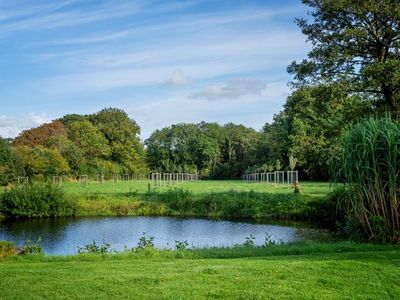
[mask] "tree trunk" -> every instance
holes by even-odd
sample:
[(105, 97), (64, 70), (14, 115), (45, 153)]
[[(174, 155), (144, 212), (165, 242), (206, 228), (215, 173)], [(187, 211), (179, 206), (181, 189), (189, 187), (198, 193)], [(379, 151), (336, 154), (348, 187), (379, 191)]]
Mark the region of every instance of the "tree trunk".
[(382, 84), (382, 89), (384, 97), (385, 102), (386, 110), (388, 110), (394, 114), (393, 117), (396, 117), (398, 114), (396, 102), (392, 88), (388, 85), (386, 84)]

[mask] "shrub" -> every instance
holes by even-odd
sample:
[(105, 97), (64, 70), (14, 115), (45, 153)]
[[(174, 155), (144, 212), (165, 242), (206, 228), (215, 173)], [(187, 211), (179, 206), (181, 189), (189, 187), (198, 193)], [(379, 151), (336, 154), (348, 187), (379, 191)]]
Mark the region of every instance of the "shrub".
[(139, 239), (139, 241), (137, 245), (137, 249), (143, 249), (154, 248), (154, 237), (151, 237), (147, 238), (145, 233), (144, 231), (142, 235)]
[(304, 213), (309, 220), (316, 221), (319, 223), (331, 228), (335, 228), (338, 223), (343, 224), (345, 221), (345, 212), (339, 204), (340, 203), (344, 202), (346, 198), (350, 197), (350, 191), (343, 187), (338, 187), (327, 195), (327, 197), (320, 199), (313, 200), (307, 203), (307, 208)]
[(42, 254), (44, 253), (43, 248), (40, 243), (41, 243), (41, 238), (39, 238), (35, 241), (27, 240), (26, 245), (23, 247), (22, 254), (26, 255), (35, 254)]
[(193, 203), (193, 197), (191, 192), (183, 189), (175, 188), (177, 189), (170, 189), (165, 192), (159, 194), (160, 196), (161, 201), (167, 204), (171, 209), (182, 212), (185, 211), (190, 211), (192, 207)]
[(81, 254), (90, 253), (103, 254), (110, 253), (110, 244), (107, 242), (103, 240), (103, 244), (99, 245), (94, 241), (91, 243), (87, 244), (82, 247), (78, 247), (78, 253)]
[(0, 212), (6, 216), (19, 217), (49, 217), (74, 216), (76, 212), (76, 203), (68, 199), (67, 198), (62, 188), (58, 186), (50, 184), (44, 184), (34, 183), (32, 184), (28, 184), (15, 186), (10, 189), (3, 192), (0, 196)]
[(186, 241), (182, 241), (176, 240), (175, 242), (175, 246), (176, 250), (186, 250), (189, 245), (189, 243), (185, 240)]
[(15, 255), (15, 244), (11, 242), (5, 241), (0, 241), (0, 258), (5, 257), (11, 256)]
[(224, 216), (235, 218), (239, 217), (244, 218), (257, 218), (259, 215), (261, 210), (260, 207), (260, 199), (256, 193), (252, 192), (246, 193), (247, 192), (239, 193), (229, 192), (224, 202), (223, 213)]
[(251, 236), (246, 237), (244, 242), (241, 244), (235, 244), (234, 247), (237, 248), (245, 247), (246, 248), (251, 248), (255, 247), (255, 237), (253, 235), (249, 235)]

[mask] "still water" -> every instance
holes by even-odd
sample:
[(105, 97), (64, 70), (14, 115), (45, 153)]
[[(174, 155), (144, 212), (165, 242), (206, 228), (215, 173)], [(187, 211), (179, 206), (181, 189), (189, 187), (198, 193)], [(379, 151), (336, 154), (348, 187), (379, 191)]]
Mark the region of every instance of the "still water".
[(79, 246), (83, 246), (94, 241), (99, 244), (105, 241), (110, 244), (112, 250), (120, 251), (127, 247), (134, 247), (145, 231), (147, 237), (154, 236), (154, 243), (156, 248), (175, 248), (175, 241), (187, 241), (190, 247), (227, 247), (244, 242), (246, 237), (252, 235), (256, 245), (263, 245), (267, 236), (271, 240), (277, 242), (287, 242), (301, 240), (309, 236), (319, 236), (322, 230), (275, 225), (200, 219), (186, 219), (166, 217), (104, 217), (100, 218), (80, 218), (72, 219), (66, 218), (54, 220), (46, 219), (47, 220), (0, 221), (0, 240), (12, 241), (21, 246), (25, 244), (28, 239), (35, 240), (40, 237), (42, 245), (46, 254), (57, 255), (76, 254)]

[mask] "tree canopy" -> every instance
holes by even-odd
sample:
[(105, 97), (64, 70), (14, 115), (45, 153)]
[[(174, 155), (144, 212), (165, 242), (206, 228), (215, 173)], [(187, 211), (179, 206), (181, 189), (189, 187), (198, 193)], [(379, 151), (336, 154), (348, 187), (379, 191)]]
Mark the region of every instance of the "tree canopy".
[(309, 19), (297, 19), (297, 23), (312, 45), (312, 49), (308, 54), (308, 58), (300, 62), (294, 62), (288, 67), (288, 71), (295, 75), (294, 85), (298, 87), (313, 84), (339, 82), (346, 82), (348, 93), (359, 93), (363, 95), (365, 101), (365, 105), (369, 105), (381, 112), (389, 110), (396, 115), (399, 115), (400, 85), (400, 2), (396, 0), (367, 0), (363, 1), (345, 0), (330, 1), (326, 0), (303, 0), (303, 3), (309, 6), (311, 10)]
[(207, 123), (203, 122), (198, 124), (178, 124), (155, 131), (145, 142), (147, 149), (147, 156), (150, 168), (165, 172), (199, 172), (201, 175), (220, 178), (239, 178), (249, 165), (251, 161), (251, 149), (255, 145), (257, 137), (257, 132), (253, 129), (248, 128), (242, 125), (236, 125), (231, 123), (221, 126), (215, 123)]
[[(41, 179), (50, 176), (60, 175), (77, 176), (84, 174), (92, 176), (100, 174), (110, 177), (115, 174), (141, 172), (146, 171), (144, 148), (139, 138), (140, 128), (133, 119), (132, 121), (123, 110), (112, 108), (106, 108), (99, 112), (91, 115), (67, 115), (50, 123), (24, 131), (12, 141), (12, 147), (2, 140), (2, 147), (5, 156), (15, 157), (20, 166), (13, 178), (7, 178), (1, 181), (11, 181), (17, 176), (28, 176)], [(6, 164), (0, 161), (3, 170)], [(8, 150), (11, 154), (6, 155)], [(7, 158), (10, 165), (11, 160)]]

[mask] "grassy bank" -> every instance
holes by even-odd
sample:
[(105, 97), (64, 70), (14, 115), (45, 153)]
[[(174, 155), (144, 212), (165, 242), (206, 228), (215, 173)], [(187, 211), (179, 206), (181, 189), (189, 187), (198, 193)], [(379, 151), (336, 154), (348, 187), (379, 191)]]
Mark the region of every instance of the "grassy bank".
[(317, 221), (331, 223), (334, 218), (332, 211), (335, 207), (326, 206), (326, 200), (330, 185), (326, 183), (302, 183), (300, 194), (295, 194), (292, 188), (286, 185), (275, 185), (237, 181), (207, 181), (185, 182), (168, 187), (148, 190), (148, 181), (91, 183), (84, 187), (76, 182), (65, 183), (62, 189), (55, 186), (38, 184), (23, 186), (18, 186), (4, 193), (0, 199), (0, 211), (9, 216), (34, 217), (85, 216), (151, 216), (183, 216), (236, 219), (284, 219)]
[(254, 219), (267, 218), (290, 219), (313, 219), (316, 215), (316, 205), (326, 198), (329, 191), (329, 183), (302, 183), (300, 195), (294, 194), (292, 189), (285, 185), (277, 186), (255, 183), (249, 183), (238, 181), (204, 181), (181, 183), (168, 188), (153, 190), (148, 194), (147, 189), (147, 181), (110, 183), (100, 184), (90, 184), (85, 188), (76, 183), (66, 183), (64, 189), (67, 194), (78, 200), (77, 215), (82, 216), (146, 215), (195, 216), (200, 217), (223, 218), (250, 218)]
[(68, 298), (143, 298), (161, 299), (208, 298), (254, 299), (284, 297), (293, 298), (369, 298), (384, 299), (396, 298), (400, 293), (400, 285), (398, 281), (400, 274), (400, 250), (397, 246), (369, 245), (346, 243), (320, 244), (316, 243), (296, 243), (296, 244), (251, 248), (195, 250), (175, 251), (157, 251), (150, 249), (132, 253), (100, 255), (82, 255), (67, 257), (43, 257), (38, 256), (16, 257), (0, 260), (0, 272), (2, 276), (0, 283), (1, 297), (22, 299), (41, 298), (63, 299)]

